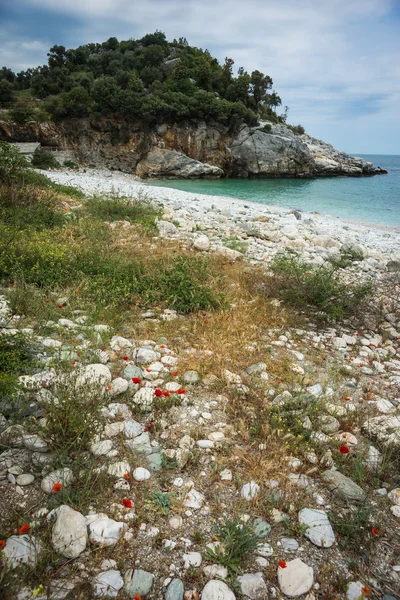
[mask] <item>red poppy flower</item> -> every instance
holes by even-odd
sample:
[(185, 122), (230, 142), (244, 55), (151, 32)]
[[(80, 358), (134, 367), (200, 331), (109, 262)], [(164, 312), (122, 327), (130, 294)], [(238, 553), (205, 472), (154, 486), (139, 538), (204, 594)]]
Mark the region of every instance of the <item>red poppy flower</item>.
[(374, 527), (371, 530), (372, 534), (374, 535), (378, 535), (380, 534), (380, 530), (378, 528)]
[(10, 287), (14, 287), (14, 283), (10, 283), (9, 285)]
[(126, 473), (123, 475), (124, 479), (128, 480), (130, 479), (130, 475), (127, 473)]
[(62, 488), (62, 484), (58, 482), (53, 485), (53, 491), (57, 493), (58, 492), (60, 492)]
[(129, 359), (129, 357), (128, 356), (124, 356), (123, 359), (123, 360), (128, 361)]
[(21, 535), (26, 533), (30, 529), (30, 525), (27, 523), (25, 523), (19, 528), (18, 533), (21, 534)]
[(286, 568), (287, 566), (287, 565), (286, 561), (282, 561), (284, 560), (278, 562), (278, 566), (281, 568)]
[(141, 380), (140, 378), (134, 377), (133, 379), (132, 377), (132, 382), (135, 384), (140, 384)]
[(105, 282), (108, 283), (111, 281), (108, 279), (106, 279)]
[(131, 509), (133, 506), (132, 501), (129, 499), (123, 499), (122, 501), (123, 507)]
[(3, 549), (4, 548), (6, 543), (5, 540), (0, 540), (0, 549)]
[(160, 345), (161, 350), (162, 349), (166, 347), (164, 345)]
[(347, 446), (340, 446), (338, 449), (340, 453), (344, 454), (348, 454), (350, 450), (349, 449)]
[(134, 599), (135, 600), (142, 600), (142, 598), (139, 594), (135, 594)]
[(168, 391), (164, 391), (163, 394), (163, 396), (167, 397), (171, 396), (170, 395)]
[(164, 394), (163, 393), (162, 390), (158, 389), (157, 388), (154, 392), (155, 396), (160, 397)]
[(112, 386), (108, 385), (107, 384), (106, 388), (109, 392), (110, 391), (112, 390)]
[(202, 313), (202, 315), (204, 318), (207, 314), (208, 313)]
[(57, 308), (62, 309), (63, 308), (61, 304), (59, 304), (58, 303)]
[(180, 389), (175, 393), (180, 394), (185, 394), (186, 392), (186, 390), (184, 389)]
[(344, 397), (343, 400), (346, 401), (351, 401), (351, 398), (349, 397)]
[(171, 373), (172, 378), (173, 377), (175, 377), (179, 374), (176, 372), (175, 372)]
[(363, 586), (361, 589), (362, 594), (365, 595), (369, 595), (371, 594), (371, 590), (366, 586)]
[(76, 361), (71, 361), (71, 364), (74, 365), (76, 364)]

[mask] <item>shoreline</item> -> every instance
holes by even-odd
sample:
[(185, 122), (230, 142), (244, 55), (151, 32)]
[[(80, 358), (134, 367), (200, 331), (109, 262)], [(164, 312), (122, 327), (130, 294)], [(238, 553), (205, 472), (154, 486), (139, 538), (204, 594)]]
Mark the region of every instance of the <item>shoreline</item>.
[[(400, 242), (400, 226), (357, 221), (314, 212), (301, 212), (301, 219), (297, 220), (294, 215), (294, 210), (276, 205), (265, 204), (228, 197), (188, 192), (169, 187), (153, 186), (149, 183), (144, 183), (134, 176), (118, 172), (92, 169), (86, 172), (54, 171), (39, 171), (55, 182), (76, 187), (88, 194), (116, 193), (128, 197), (135, 197), (139, 193), (149, 196), (156, 201), (162, 202), (171, 213), (171, 222), (175, 214), (178, 219), (189, 219), (202, 228), (211, 230), (215, 229), (223, 231), (228, 229), (236, 235), (245, 234), (249, 224), (254, 223), (259, 219), (268, 219), (268, 229), (266, 222), (262, 233), (251, 238), (256, 246), (262, 242), (269, 248), (293, 247), (307, 253), (315, 254), (315, 245), (319, 246), (319, 241), (308, 243), (309, 238), (327, 236), (337, 241), (339, 245), (350, 242), (366, 249), (366, 256), (376, 260), (391, 260), (392, 254), (399, 254)], [(332, 253), (336, 243), (322, 240), (328, 252)], [(251, 247), (246, 255), (253, 259)], [(255, 254), (260, 255), (259, 247)]]

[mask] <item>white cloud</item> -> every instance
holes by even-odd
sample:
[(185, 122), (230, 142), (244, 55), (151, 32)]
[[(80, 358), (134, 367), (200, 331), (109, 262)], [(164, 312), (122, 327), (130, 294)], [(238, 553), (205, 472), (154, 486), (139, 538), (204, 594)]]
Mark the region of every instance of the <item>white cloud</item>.
[[(393, 0), (279, 0), (204, 0), (67, 0), (56, 4), (53, 0), (25, 0), (25, 4), (36, 9), (46, 9), (54, 14), (71, 16), (81, 21), (81, 25), (71, 32), (68, 41), (57, 39), (52, 42), (73, 46), (92, 41), (102, 41), (113, 35), (121, 39), (141, 36), (158, 28), (165, 32), (169, 39), (185, 36), (192, 45), (208, 48), (222, 61), (226, 55), (234, 58), (237, 67), (242, 66), (249, 70), (257, 68), (272, 75), (277, 90), (290, 109), (290, 120), (303, 123), (312, 132), (328, 121), (333, 132), (332, 141), (336, 143), (334, 123), (341, 121), (351, 128), (359, 118), (365, 126), (365, 119), (392, 119), (392, 130), (397, 127), (400, 134), (400, 116), (397, 108), (400, 104), (400, 68), (396, 57), (400, 55), (400, 38), (396, 21), (387, 19), (390, 12), (398, 3)], [(0, 51), (0, 61), (5, 64), (32, 66), (45, 60), (49, 44), (43, 49), (43, 40), (31, 39), (17, 45), (10, 41)], [(357, 117), (357, 105), (360, 109)]]

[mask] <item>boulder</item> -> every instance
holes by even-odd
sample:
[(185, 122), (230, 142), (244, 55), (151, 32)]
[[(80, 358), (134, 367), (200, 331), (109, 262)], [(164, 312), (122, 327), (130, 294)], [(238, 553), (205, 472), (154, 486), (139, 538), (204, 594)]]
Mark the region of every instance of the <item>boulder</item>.
[(362, 502), (365, 499), (366, 495), (362, 488), (350, 479), (338, 471), (330, 470), (324, 473), (322, 477), (331, 491), (345, 500), (356, 501)]
[(85, 550), (88, 540), (86, 520), (83, 515), (66, 505), (63, 505), (56, 509), (57, 518), (52, 531), (52, 544), (55, 550), (65, 557), (72, 559), (76, 558)]
[(144, 597), (148, 595), (152, 587), (154, 578), (153, 574), (149, 572), (139, 569), (134, 569), (136, 570), (129, 569), (125, 574), (124, 578), (125, 582), (125, 591), (127, 595), (131, 598), (133, 598), (137, 595)]
[(370, 437), (377, 440), (382, 446), (387, 447), (393, 446), (398, 448), (400, 445), (400, 417), (398, 416), (383, 415), (381, 416), (373, 417), (364, 422), (361, 429)]
[(314, 582), (313, 569), (298, 558), (287, 563), (284, 568), (278, 567), (278, 582), (282, 593), (291, 599), (307, 593), (311, 588)]
[(182, 178), (186, 179), (193, 178), (220, 178), (223, 174), (222, 169), (218, 167), (192, 159), (182, 152), (163, 148), (154, 147), (143, 160), (139, 162), (136, 168), (136, 175), (143, 178)]
[(308, 525), (304, 535), (314, 544), (319, 547), (326, 548), (331, 547), (335, 540), (335, 536), (327, 515), (324, 511), (314, 509), (304, 508), (299, 513), (299, 522), (304, 525)]
[(13, 569), (23, 564), (26, 564), (32, 567), (36, 565), (37, 559), (41, 549), (39, 542), (32, 536), (25, 534), (24, 535), (10, 536), (7, 540), (3, 551), (5, 560), (9, 566)]

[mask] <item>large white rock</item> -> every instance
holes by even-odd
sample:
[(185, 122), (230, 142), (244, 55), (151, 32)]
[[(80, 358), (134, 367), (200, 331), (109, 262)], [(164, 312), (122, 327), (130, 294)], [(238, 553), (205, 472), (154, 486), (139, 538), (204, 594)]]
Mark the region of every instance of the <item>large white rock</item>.
[(198, 552), (190, 552), (183, 555), (184, 565), (184, 569), (188, 569), (191, 567), (197, 567), (201, 565), (202, 561), (202, 557), (200, 553)]
[(151, 388), (142, 388), (136, 392), (133, 398), (133, 402), (137, 405), (144, 411), (150, 411), (152, 408), (154, 397), (154, 390)]
[(73, 474), (71, 469), (67, 468), (62, 468), (54, 471), (50, 473), (43, 479), (41, 483), (41, 487), (44, 492), (48, 494), (54, 493), (53, 487), (55, 483), (60, 483), (64, 488), (70, 486), (73, 480)]
[(114, 396), (119, 395), (124, 393), (128, 390), (129, 384), (127, 380), (121, 377), (119, 377), (114, 380), (110, 384), (112, 389), (111, 389), (110, 393)]
[(252, 600), (261, 600), (267, 598), (267, 588), (262, 572), (256, 573), (246, 573), (241, 576), (237, 578), (240, 584), (242, 594)]
[(85, 549), (88, 541), (86, 518), (80, 513), (66, 505), (62, 505), (57, 509), (57, 518), (52, 531), (52, 543), (55, 550), (65, 557), (73, 559), (78, 557)]
[(224, 582), (217, 580), (212, 580), (207, 583), (202, 592), (201, 600), (236, 600), (234, 593), (230, 589)]
[(304, 534), (312, 543), (319, 547), (328, 548), (332, 546), (335, 540), (335, 536), (327, 515), (324, 511), (314, 509), (304, 508), (299, 513), (299, 523), (309, 526), (308, 527)]
[(108, 455), (112, 449), (113, 447), (113, 442), (110, 440), (102, 440), (93, 444), (92, 444), (90, 448), (92, 453), (96, 456)]
[(133, 474), (133, 478), (137, 481), (144, 481), (149, 479), (151, 475), (149, 471), (143, 467), (139, 467), (134, 470)]
[(127, 339), (121, 336), (113, 336), (110, 342), (110, 346), (113, 350), (118, 351), (126, 348), (130, 348), (132, 347), (132, 343)]
[(7, 539), (3, 552), (7, 563), (11, 568), (15, 568), (22, 564), (27, 564), (31, 566), (35, 566), (41, 547), (38, 541), (33, 536), (25, 535), (11, 536)]
[(204, 500), (204, 496), (201, 493), (194, 489), (193, 489), (188, 492), (188, 493), (185, 498), (184, 503), (185, 507), (190, 508), (196, 509), (200, 509)]
[(143, 347), (144, 348), (137, 348), (134, 352), (133, 357), (134, 361), (138, 364), (148, 364), (157, 361), (161, 355), (153, 350), (152, 349)]
[(122, 478), (125, 474), (129, 474), (131, 472), (131, 468), (130, 464), (126, 461), (120, 461), (110, 464), (107, 470), (108, 474), (119, 479)]
[(388, 497), (395, 505), (400, 505), (400, 488), (396, 488), (389, 492)]
[(119, 571), (114, 569), (99, 573), (96, 577), (93, 583), (94, 593), (96, 597), (108, 597), (114, 598), (118, 596), (118, 592), (124, 586), (124, 581)]
[(282, 593), (291, 598), (297, 597), (307, 593), (311, 588), (314, 582), (313, 569), (297, 558), (287, 563), (285, 568), (278, 567), (278, 582)]
[(112, 376), (109, 368), (105, 365), (98, 363), (100, 364), (92, 364), (88, 365), (82, 369), (80, 371), (76, 381), (77, 386), (79, 387), (87, 385), (96, 385), (103, 386), (108, 384), (112, 381)]
[(91, 542), (95, 542), (104, 547), (111, 546), (116, 544), (127, 527), (125, 523), (116, 521), (109, 518), (105, 513), (98, 513), (100, 514), (88, 515), (86, 518), (86, 522), (89, 528), (89, 538)]
[(209, 239), (205, 234), (201, 234), (194, 239), (193, 245), (195, 249), (203, 251), (208, 250), (208, 249), (210, 245)]

